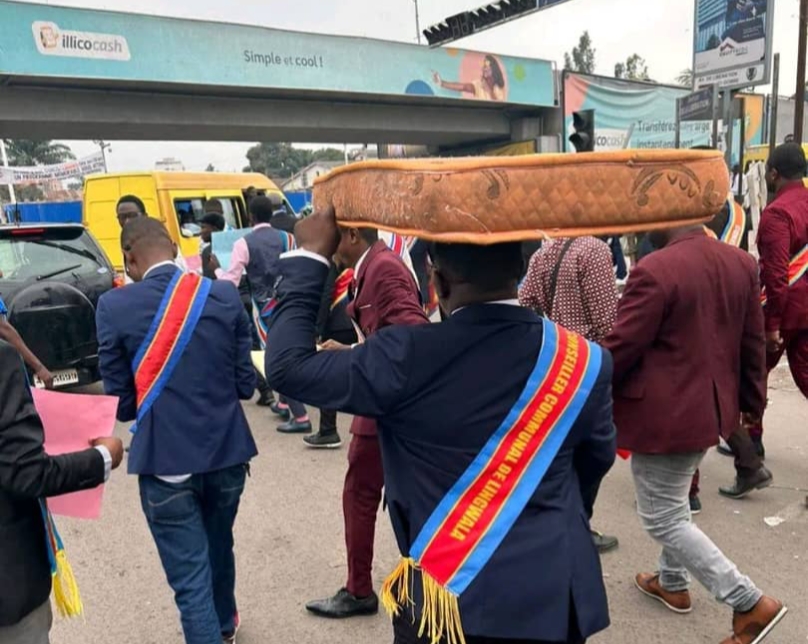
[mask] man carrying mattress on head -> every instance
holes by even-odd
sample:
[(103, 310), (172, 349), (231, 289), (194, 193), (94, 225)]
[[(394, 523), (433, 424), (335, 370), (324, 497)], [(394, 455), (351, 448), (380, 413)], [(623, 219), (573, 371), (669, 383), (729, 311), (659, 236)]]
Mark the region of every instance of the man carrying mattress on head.
[(517, 304), (517, 285), (523, 265), (519, 242), (482, 246), (467, 244), (430, 244), (433, 281), (448, 319), (440, 324), (387, 327), (350, 350), (317, 352), (314, 343), (316, 319), (324, 282), (340, 238), (333, 209), (317, 212), (296, 226), (298, 249), (281, 256), (278, 300), (268, 338), (267, 379), (276, 390), (318, 406), (377, 419), (388, 507), (402, 559), (383, 587), (382, 602), (394, 616), (395, 643), (472, 644), (565, 642), (578, 644), (610, 624), (598, 553), (590, 537), (588, 520), (596, 489), (616, 457), (611, 407), (611, 360), (608, 353)]

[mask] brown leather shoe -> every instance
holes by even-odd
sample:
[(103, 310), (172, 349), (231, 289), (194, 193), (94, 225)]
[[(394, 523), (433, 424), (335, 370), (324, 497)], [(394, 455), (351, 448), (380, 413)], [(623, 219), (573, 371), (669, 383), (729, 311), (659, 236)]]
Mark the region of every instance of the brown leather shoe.
[(722, 642), (722, 644), (758, 644), (766, 638), (789, 610), (779, 601), (764, 595), (750, 612), (743, 613), (735, 612), (733, 619), (733, 635)]
[(646, 573), (638, 573), (635, 578), (635, 585), (642, 593), (650, 597), (659, 601), (672, 611), (679, 614), (685, 614), (690, 613), (692, 609), (690, 596), (688, 590), (673, 592), (669, 592), (665, 590), (660, 586), (658, 574)]

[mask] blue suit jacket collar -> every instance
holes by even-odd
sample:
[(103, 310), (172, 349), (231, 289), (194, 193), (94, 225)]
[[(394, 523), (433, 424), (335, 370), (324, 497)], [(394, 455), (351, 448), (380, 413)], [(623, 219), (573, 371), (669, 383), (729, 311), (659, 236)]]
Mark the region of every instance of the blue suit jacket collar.
[(150, 271), (143, 281), (149, 280), (155, 278), (162, 277), (168, 275), (172, 275), (180, 269), (174, 264), (157, 267)]
[(469, 305), (451, 316), (451, 320), (463, 324), (487, 321), (519, 322), (528, 323), (539, 323), (541, 319), (533, 310), (524, 307), (507, 304), (481, 303)]

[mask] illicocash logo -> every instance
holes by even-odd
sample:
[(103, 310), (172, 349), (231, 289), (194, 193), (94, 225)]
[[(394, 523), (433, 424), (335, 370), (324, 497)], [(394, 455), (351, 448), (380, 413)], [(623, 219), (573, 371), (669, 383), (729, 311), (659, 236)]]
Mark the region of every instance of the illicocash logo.
[(32, 24), (33, 34), (38, 53), (48, 56), (58, 56), (126, 61), (130, 60), (131, 56), (126, 37), (119, 35), (78, 31), (62, 30), (54, 22), (38, 21)]
[(39, 26), (39, 40), (42, 46), (46, 49), (54, 49), (58, 47), (60, 34), (57, 25), (50, 23), (46, 23)]

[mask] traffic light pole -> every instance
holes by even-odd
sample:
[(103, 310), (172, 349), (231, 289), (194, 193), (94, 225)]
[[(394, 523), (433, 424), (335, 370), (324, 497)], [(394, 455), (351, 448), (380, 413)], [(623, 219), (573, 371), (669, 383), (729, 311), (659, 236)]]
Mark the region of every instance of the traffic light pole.
[(797, 79), (795, 97), (795, 116), (793, 136), (796, 143), (802, 144), (803, 140), (803, 123), (805, 98), (806, 52), (806, 47), (808, 44), (808, 0), (800, 0), (798, 53), (797, 72)]

